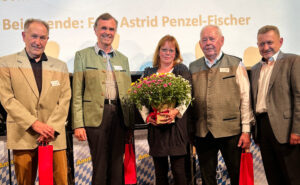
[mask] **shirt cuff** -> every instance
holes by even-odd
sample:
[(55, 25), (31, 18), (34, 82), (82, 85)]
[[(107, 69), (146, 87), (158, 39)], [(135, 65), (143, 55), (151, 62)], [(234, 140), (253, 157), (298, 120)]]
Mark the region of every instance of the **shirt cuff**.
[(147, 118), (149, 114), (149, 109), (144, 106), (143, 105), (141, 110), (139, 110), (139, 111), (145, 123), (147, 123)]
[(184, 110), (181, 108), (177, 107), (176, 109), (177, 109), (179, 113), (178, 113), (176, 117), (178, 118), (182, 118), (183, 115), (186, 109)]
[(251, 129), (251, 126), (248, 122), (247, 124), (243, 123), (242, 126), (242, 132), (245, 133), (250, 133)]

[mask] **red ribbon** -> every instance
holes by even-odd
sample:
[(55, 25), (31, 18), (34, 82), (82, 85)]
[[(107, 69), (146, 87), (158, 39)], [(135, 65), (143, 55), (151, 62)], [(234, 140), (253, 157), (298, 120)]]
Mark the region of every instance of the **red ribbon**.
[(158, 115), (161, 113), (167, 113), (170, 111), (168, 110), (163, 111), (161, 112), (157, 112), (159, 111), (155, 108), (153, 108), (153, 112), (152, 112), (147, 116), (146, 121), (148, 123), (149, 123), (149, 119), (151, 118), (155, 120), (156, 122), (157, 118), (157, 114)]

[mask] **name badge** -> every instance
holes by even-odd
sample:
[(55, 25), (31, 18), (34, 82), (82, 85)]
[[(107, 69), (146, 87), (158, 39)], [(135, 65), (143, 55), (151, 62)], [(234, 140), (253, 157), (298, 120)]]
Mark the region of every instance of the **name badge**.
[(229, 72), (229, 68), (220, 68), (220, 72), (224, 72), (228, 73)]
[(58, 80), (53, 81), (49, 82), (51, 83), (51, 86), (59, 86), (60, 84)]
[(122, 66), (114, 66), (114, 69), (117, 70), (122, 70), (123, 69)]

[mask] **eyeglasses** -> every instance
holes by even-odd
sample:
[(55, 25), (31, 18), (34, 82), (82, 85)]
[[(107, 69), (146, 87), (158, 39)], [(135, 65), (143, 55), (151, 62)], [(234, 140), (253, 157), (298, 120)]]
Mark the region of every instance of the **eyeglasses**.
[(165, 53), (169, 52), (171, 54), (175, 53), (175, 50), (171, 49), (163, 48), (159, 49), (161, 50), (161, 52)]

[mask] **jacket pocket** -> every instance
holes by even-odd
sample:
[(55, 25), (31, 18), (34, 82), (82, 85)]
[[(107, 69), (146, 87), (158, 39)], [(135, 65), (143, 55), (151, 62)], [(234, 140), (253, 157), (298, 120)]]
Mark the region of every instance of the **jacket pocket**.
[(228, 121), (237, 119), (237, 117), (231, 117), (227, 118), (224, 118), (223, 121)]
[(86, 69), (92, 69), (97, 70), (99, 68), (95, 67), (91, 67), (87, 66)]
[(234, 75), (229, 75), (231, 76), (227, 76), (223, 77), (223, 79), (234, 78), (236, 76)]

